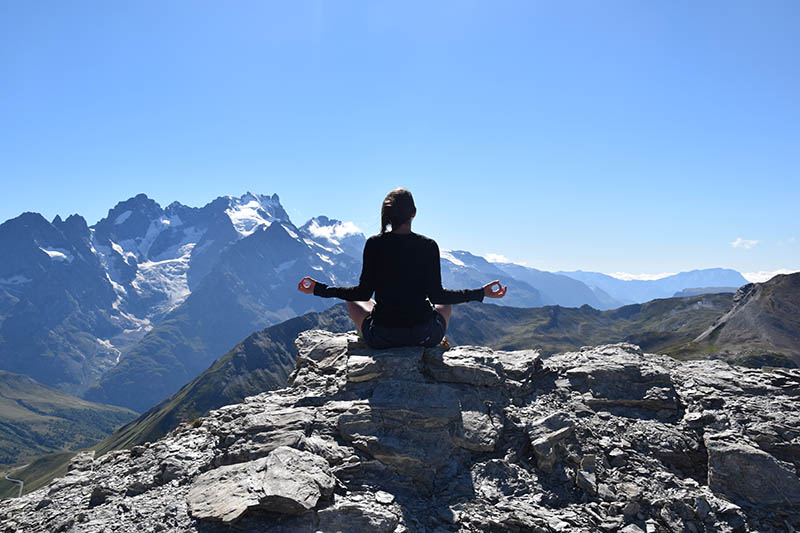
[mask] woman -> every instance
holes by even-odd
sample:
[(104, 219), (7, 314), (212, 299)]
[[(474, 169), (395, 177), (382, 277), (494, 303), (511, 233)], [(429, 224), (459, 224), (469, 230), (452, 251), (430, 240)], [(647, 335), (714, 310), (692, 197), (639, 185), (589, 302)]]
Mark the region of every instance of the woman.
[[(470, 301), (482, 301), (484, 297), (502, 298), (508, 289), (495, 280), (475, 290), (448, 290), (442, 288), (439, 249), (435, 241), (411, 231), (411, 222), (417, 213), (411, 192), (398, 187), (387, 195), (381, 209), (381, 232), (367, 240), (364, 248), (362, 270), (358, 287), (331, 287), (305, 276), (298, 284), (298, 291), (323, 297), (336, 297), (346, 300), (349, 313), (367, 344), (375, 349), (412, 345), (435, 346), (442, 341), (449, 323), (453, 304)], [(370, 300), (374, 291), (376, 300)]]

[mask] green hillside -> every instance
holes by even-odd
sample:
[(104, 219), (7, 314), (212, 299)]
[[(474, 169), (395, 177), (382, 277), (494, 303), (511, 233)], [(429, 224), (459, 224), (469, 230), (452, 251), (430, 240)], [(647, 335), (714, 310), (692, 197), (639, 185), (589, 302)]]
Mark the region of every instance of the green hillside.
[(694, 354), (685, 350), (685, 346), (699, 335), (731, 306), (733, 294), (710, 294), (684, 298), (657, 299), (643, 304), (635, 304), (608, 311), (599, 311), (588, 306), (577, 308), (566, 308), (558, 306), (524, 309), (478, 304), (459, 305), (455, 308), (448, 335), (451, 344), (470, 344), (490, 346), (496, 349), (538, 349), (545, 355), (606, 343), (627, 342), (639, 345), (645, 351), (690, 357)]
[(24, 463), (32, 458), (53, 452), (77, 449), (93, 445), (118, 426), (134, 418), (137, 414), (127, 409), (97, 404), (77, 398), (55, 389), (42, 385), (31, 378), (23, 375), (0, 371), (0, 465), (11, 465)]

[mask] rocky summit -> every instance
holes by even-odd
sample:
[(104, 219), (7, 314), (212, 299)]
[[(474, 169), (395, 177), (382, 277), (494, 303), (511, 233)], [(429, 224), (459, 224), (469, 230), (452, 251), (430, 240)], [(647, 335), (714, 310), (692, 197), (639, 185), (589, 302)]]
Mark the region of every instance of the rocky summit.
[(738, 367), (719, 361), (678, 362), (665, 356), (646, 354), (632, 344), (606, 345), (542, 358), (534, 351), (493, 351), (483, 347), (408, 348), (377, 351), (366, 348), (355, 335), (314, 330), (298, 336), (296, 365), (287, 388), (260, 394), (183, 425), (158, 441), (94, 458), (85, 453), (74, 459), (67, 474), (41, 490), (0, 504), (0, 531), (112, 532), (343, 531), (397, 532), (408, 531), (588, 531), (642, 533), (669, 531), (793, 531), (800, 528), (800, 370)]

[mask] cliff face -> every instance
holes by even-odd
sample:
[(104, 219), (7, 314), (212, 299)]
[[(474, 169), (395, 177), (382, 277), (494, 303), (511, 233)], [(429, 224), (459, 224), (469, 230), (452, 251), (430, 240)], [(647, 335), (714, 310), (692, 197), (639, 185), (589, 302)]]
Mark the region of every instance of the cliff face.
[(226, 406), (156, 442), (98, 457), (78, 456), (67, 476), (27, 496), (0, 503), (0, 531), (203, 531), (244, 531), (426, 531), (738, 531), (800, 528), (800, 370), (737, 368), (718, 361), (677, 362), (667, 357), (645, 354), (631, 344), (607, 345), (554, 356), (543, 361), (532, 351), (498, 352), (478, 347), (369, 351), (353, 335), (311, 331), (299, 335), (297, 363), (288, 388), (251, 397), (241, 404)]
[(706, 352), (720, 354), (752, 366), (770, 365), (796, 367), (800, 365), (800, 273), (778, 275), (763, 283), (751, 283), (740, 288), (735, 295), (730, 310), (719, 318), (693, 342), (698, 349), (707, 346)]

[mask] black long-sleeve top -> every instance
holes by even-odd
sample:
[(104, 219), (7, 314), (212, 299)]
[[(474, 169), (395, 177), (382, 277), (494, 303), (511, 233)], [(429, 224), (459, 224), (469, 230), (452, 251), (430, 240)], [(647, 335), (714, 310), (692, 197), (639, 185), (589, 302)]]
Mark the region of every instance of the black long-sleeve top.
[(483, 301), (483, 288), (471, 290), (450, 290), (442, 288), (439, 247), (434, 240), (415, 233), (402, 234), (388, 232), (369, 237), (364, 247), (362, 270), (358, 287), (331, 287), (317, 281), (313, 294), (323, 297), (335, 297), (350, 301), (368, 301), (375, 292), (376, 305), (373, 310), (373, 323), (388, 327), (411, 327), (428, 319), (434, 311), (432, 303), (453, 304), (471, 301)]

